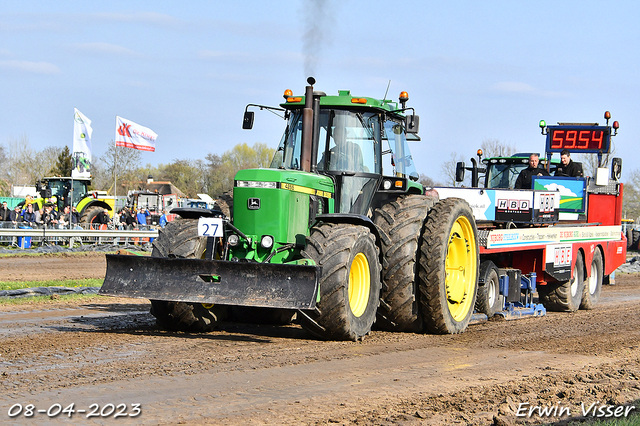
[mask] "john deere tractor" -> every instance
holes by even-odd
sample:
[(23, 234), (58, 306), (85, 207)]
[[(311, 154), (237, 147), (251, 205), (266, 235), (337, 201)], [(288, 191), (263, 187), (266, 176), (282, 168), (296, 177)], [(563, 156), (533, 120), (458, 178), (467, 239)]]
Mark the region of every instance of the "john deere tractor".
[(312, 334), (323, 339), (360, 340), (376, 325), (386, 330), (456, 333), (464, 331), (472, 314), (477, 290), (478, 260), (477, 231), (471, 209), (464, 200), (453, 198), (442, 200), (426, 195), (417, 175), (407, 140), (418, 140), (418, 118), (405, 106), (409, 96), (403, 91), (399, 103), (351, 95), (350, 91), (339, 91), (337, 97), (313, 90), (314, 79), (310, 77), (303, 97), (286, 90), (284, 103), (278, 108), (250, 104), (245, 111), (243, 128), (252, 129), (254, 114), (249, 107), (273, 110), (284, 117), (287, 125), (270, 168), (241, 170), (236, 174), (233, 195), (233, 210), (228, 217), (220, 211), (192, 208), (174, 208), (180, 219), (170, 222), (154, 241), (152, 257), (107, 255), (107, 272), (101, 294), (151, 299), (152, 312), (160, 326), (175, 330), (207, 332), (229, 316), (240, 320), (238, 312), (264, 318), (291, 320), (295, 312), (298, 322)]

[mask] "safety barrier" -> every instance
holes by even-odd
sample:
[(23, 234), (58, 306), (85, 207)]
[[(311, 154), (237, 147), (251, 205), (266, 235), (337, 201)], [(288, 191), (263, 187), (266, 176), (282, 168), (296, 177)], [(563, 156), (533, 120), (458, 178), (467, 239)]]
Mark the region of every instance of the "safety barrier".
[(62, 244), (66, 245), (81, 244), (145, 244), (153, 241), (153, 239), (158, 237), (158, 229), (140, 230), (98, 229), (84, 229), (80, 227), (76, 229), (32, 228), (23, 227), (27, 224), (18, 224), (15, 228), (0, 228), (0, 243), (10, 244), (15, 247), (26, 248), (33, 243), (37, 242), (41, 244)]

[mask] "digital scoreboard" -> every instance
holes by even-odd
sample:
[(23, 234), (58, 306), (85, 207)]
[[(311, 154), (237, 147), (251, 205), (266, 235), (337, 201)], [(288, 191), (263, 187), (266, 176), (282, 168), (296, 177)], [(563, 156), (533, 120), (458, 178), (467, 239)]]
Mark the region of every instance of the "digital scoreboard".
[(607, 126), (581, 125), (561, 125), (553, 126), (549, 125), (547, 129), (546, 152), (560, 152), (565, 149), (572, 152), (585, 153), (608, 153), (610, 149), (611, 133), (611, 127)]

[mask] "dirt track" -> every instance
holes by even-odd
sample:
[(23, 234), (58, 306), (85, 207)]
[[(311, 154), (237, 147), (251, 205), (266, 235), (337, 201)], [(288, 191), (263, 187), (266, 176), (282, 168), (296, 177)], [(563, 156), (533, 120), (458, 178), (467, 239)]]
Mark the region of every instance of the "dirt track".
[[(75, 402), (75, 409), (89, 409), (91, 404), (127, 404), (126, 413), (133, 413), (131, 403), (141, 403), (142, 413), (136, 418), (118, 418), (119, 424), (431, 424), (444, 425), (459, 424), (490, 425), (496, 422), (515, 422), (517, 410), (542, 405), (568, 409), (574, 417), (582, 414), (580, 404), (621, 405), (640, 399), (640, 322), (638, 306), (640, 298), (640, 276), (617, 274), (617, 286), (604, 288), (598, 309), (570, 314), (550, 313), (546, 317), (507, 322), (493, 321), (471, 326), (464, 334), (453, 336), (423, 335), (375, 331), (361, 343), (312, 341), (298, 325), (279, 327), (227, 323), (218, 331), (200, 336), (156, 331), (147, 302), (98, 298), (80, 306), (64, 305), (0, 308), (0, 422), (9, 420), (8, 410), (15, 404), (34, 404), (45, 411), (57, 403), (65, 407)], [(85, 275), (100, 277), (105, 268), (99, 257), (53, 257), (49, 264), (63, 262), (65, 271), (77, 263), (90, 263), (93, 269)], [(17, 424), (43, 423), (48, 414), (35, 412), (34, 417), (16, 416)], [(71, 420), (58, 416), (53, 423), (86, 424), (86, 413), (75, 413)], [(530, 424), (552, 421), (547, 417), (518, 417)], [(11, 273), (10, 258), (0, 259), (3, 275)], [(106, 418), (94, 417), (96, 424), (114, 424), (113, 416)]]

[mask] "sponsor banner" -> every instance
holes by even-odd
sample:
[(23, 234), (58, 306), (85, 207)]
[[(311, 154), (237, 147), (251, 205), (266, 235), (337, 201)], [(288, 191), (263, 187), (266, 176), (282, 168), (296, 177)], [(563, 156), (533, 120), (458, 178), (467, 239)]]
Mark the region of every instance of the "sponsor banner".
[(535, 246), (551, 244), (570, 243), (594, 241), (617, 241), (621, 239), (621, 225), (614, 225), (612, 226), (567, 227), (558, 227), (532, 228), (516, 230), (491, 230), (487, 238), (487, 249), (497, 248), (516, 247)]
[(543, 222), (546, 223), (558, 221), (560, 198), (560, 194), (551, 192), (542, 192), (536, 191), (534, 194), (534, 222), (539, 223)]
[(585, 212), (586, 179), (582, 178), (561, 177), (541, 176), (534, 176), (533, 181), (534, 189), (538, 190), (542, 190), (559, 193), (560, 197), (559, 204), (559, 210), (562, 212)]
[(91, 121), (78, 110), (74, 107), (74, 131), (72, 153), (72, 178), (91, 178), (91, 136), (92, 134)]
[(496, 203), (495, 217), (497, 221), (502, 221), (506, 222), (510, 221), (517, 222), (530, 222), (532, 217), (533, 199), (533, 191), (495, 191)]
[(120, 146), (130, 148), (153, 152), (155, 151), (155, 141), (157, 137), (157, 134), (148, 128), (118, 116), (116, 116), (116, 135), (115, 142), (116, 146)]
[(442, 199), (454, 197), (461, 198), (468, 202), (473, 211), (474, 216), (477, 221), (490, 221), (495, 220), (494, 200), (489, 194), (493, 195), (492, 191), (466, 188), (443, 188), (439, 187), (436, 188), (439, 198)]

